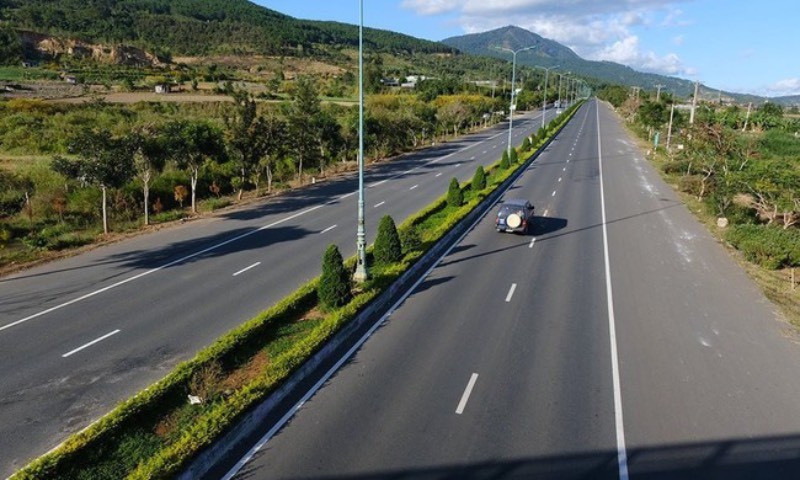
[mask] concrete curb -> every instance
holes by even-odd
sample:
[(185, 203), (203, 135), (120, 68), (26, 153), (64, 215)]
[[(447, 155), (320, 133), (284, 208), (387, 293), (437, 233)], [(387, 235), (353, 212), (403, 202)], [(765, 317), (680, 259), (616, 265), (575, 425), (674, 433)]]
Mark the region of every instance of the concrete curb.
[(302, 385), (309, 381), (312, 374), (326, 362), (331, 362), (332, 355), (349, 342), (355, 343), (353, 336), (368, 324), (381, 321), (383, 316), (421, 276), (440, 260), (450, 247), (477, 224), (478, 220), (482, 218), (508, 189), (530, 166), (562, 130), (563, 125), (546, 143), (526, 159), (521, 166), (460, 221), (396, 281), (327, 342), (266, 399), (243, 416), (238, 423), (210, 446), (201, 452), (182, 473), (175, 477), (181, 480), (192, 480), (206, 477), (213, 468), (244, 442), (256, 435), (258, 431), (263, 430), (262, 424), (266, 419), (275, 414), (275, 409)]

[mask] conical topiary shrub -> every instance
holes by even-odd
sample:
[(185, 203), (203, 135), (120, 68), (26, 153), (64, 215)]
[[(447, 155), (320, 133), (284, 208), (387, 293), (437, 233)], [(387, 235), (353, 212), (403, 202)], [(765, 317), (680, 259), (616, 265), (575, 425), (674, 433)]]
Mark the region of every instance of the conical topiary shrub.
[(502, 170), (508, 169), (510, 165), (509, 160), (508, 152), (507, 150), (503, 150), (500, 163), (499, 165), (499, 169)]
[(374, 246), (373, 255), (376, 263), (381, 264), (387, 264), (399, 261), (402, 257), (402, 247), (400, 238), (394, 221), (391, 216), (387, 215), (382, 217), (378, 227), (378, 231)]
[(447, 196), (447, 202), (449, 206), (454, 207), (460, 207), (463, 203), (463, 192), (462, 192), (457, 179), (453, 178), (449, 185)]
[(474, 176), (471, 183), (471, 187), (473, 191), (480, 191), (486, 188), (487, 183), (485, 170), (484, 170), (483, 166), (477, 166)]
[(332, 310), (346, 304), (351, 299), (351, 289), (352, 285), (350, 275), (344, 265), (341, 253), (336, 245), (330, 245), (325, 252), (323, 259), (322, 272), (317, 289), (319, 299), (321, 307), (325, 310)]
[(518, 162), (519, 161), (519, 157), (516, 149), (512, 148), (511, 150), (510, 163), (513, 164)]
[(527, 151), (531, 149), (531, 143), (529, 137), (526, 136), (520, 148), (521, 148), (522, 151)]

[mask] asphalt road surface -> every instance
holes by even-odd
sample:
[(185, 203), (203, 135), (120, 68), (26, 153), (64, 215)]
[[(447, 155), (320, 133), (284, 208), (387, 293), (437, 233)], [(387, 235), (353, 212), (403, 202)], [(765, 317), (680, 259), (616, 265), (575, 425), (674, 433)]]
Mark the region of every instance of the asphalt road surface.
[[(319, 183), (262, 204), (146, 235), (0, 279), (0, 477), (5, 477), (112, 409), (114, 405), (166, 375), (178, 363), (189, 358), (228, 331), (278, 301), (307, 280), (319, 274), (322, 255), (329, 243), (337, 244), (346, 257), (355, 253), (357, 176), (353, 175)], [(450, 179), (469, 180), (478, 165), (488, 165), (499, 158), (508, 141), (508, 123), (369, 168), (365, 177), (367, 229), (371, 243), (380, 217), (390, 213), (398, 223), (445, 193)], [(541, 113), (531, 112), (514, 120), (514, 144), (541, 126)], [(548, 121), (556, 115), (548, 110)]]
[(609, 107), (593, 100), (582, 107), (569, 125), (504, 197), (529, 199), (537, 208), (537, 226), (530, 236), (496, 233), (491, 213), (474, 227), (354, 355), (275, 435), (262, 437), (263, 447), (239, 454), (243, 464), (221, 466), (220, 474), (241, 479), (332, 478), (381, 479), (692, 479), (800, 479), (800, 349), (769, 303), (726, 252), (692, 216), (643, 157)]

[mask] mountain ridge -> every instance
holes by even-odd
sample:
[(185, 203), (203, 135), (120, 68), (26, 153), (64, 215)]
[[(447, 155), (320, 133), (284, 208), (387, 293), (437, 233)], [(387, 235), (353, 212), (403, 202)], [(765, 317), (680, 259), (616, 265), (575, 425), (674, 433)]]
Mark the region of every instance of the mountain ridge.
[[(510, 25), (489, 31), (445, 38), (442, 42), (463, 52), (478, 55), (509, 59), (509, 53), (489, 47), (500, 46), (516, 50), (530, 46), (536, 47), (534, 49), (517, 53), (517, 64), (533, 67), (552, 67), (558, 65), (561, 72), (567, 71), (609, 83), (641, 87), (654, 92), (660, 84), (663, 91), (687, 98), (694, 93), (694, 82), (676, 77), (639, 71), (625, 65), (609, 61), (597, 61), (585, 60), (569, 48), (559, 43), (517, 26)], [(724, 96), (741, 102), (754, 101), (764, 101), (766, 97), (729, 92), (721, 92)], [(708, 100), (716, 99), (720, 91), (701, 85), (699, 97)]]

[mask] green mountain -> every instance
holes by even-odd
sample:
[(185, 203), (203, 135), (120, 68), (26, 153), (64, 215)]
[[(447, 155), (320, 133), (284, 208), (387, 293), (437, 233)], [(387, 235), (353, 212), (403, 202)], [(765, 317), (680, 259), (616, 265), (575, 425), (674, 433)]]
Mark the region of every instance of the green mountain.
[(508, 59), (510, 55), (493, 47), (499, 46), (514, 50), (530, 46), (535, 48), (517, 54), (517, 62), (522, 65), (548, 67), (557, 65), (560, 72), (570, 72), (609, 83), (643, 87), (648, 90), (655, 90), (657, 85), (662, 85), (665, 91), (669, 91), (681, 96), (687, 96), (693, 92), (693, 85), (691, 81), (656, 74), (639, 72), (629, 67), (614, 62), (585, 60), (570, 49), (557, 42), (546, 39), (530, 31), (514, 26), (508, 26), (486, 32), (448, 38), (441, 42), (468, 53)]
[[(260, 6), (245, 0), (0, 0), (0, 22), (6, 27), (64, 38), (75, 38), (97, 44), (125, 44), (164, 54), (183, 55), (236, 54), (250, 53), (294, 56), (322, 54), (318, 49), (325, 46), (356, 46), (358, 42), (358, 26), (337, 23), (300, 20)], [(440, 43), (422, 40), (385, 30), (365, 29), (365, 46), (372, 51), (391, 53), (449, 53), (453, 49)]]

